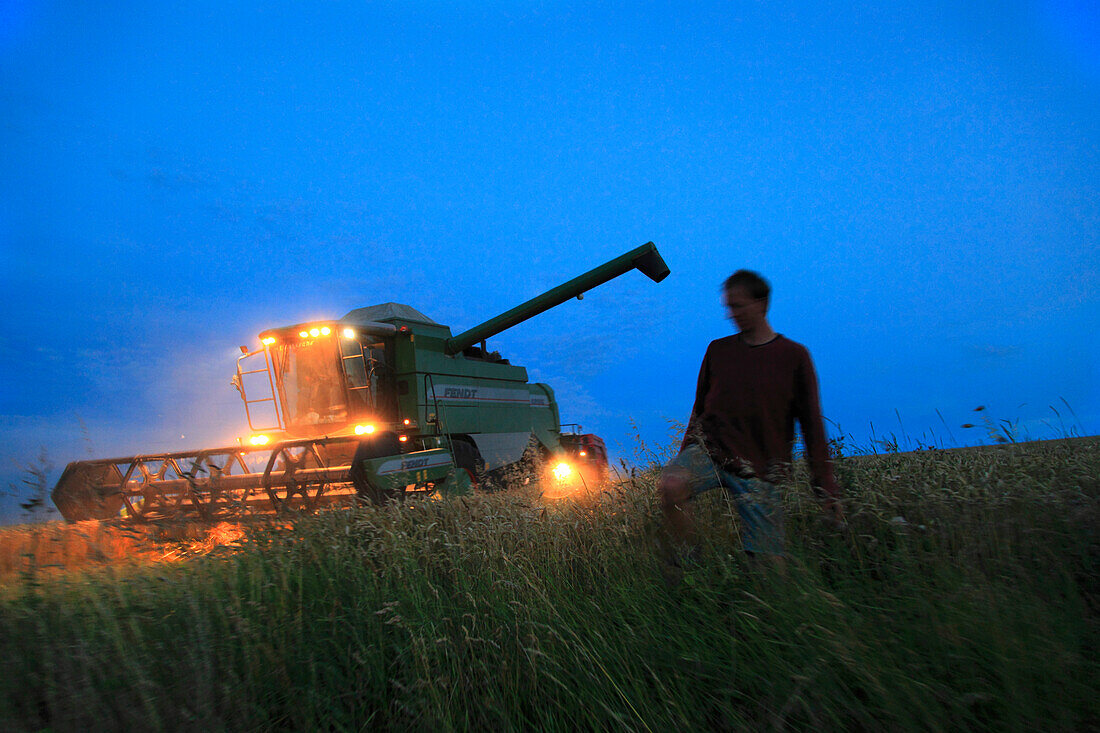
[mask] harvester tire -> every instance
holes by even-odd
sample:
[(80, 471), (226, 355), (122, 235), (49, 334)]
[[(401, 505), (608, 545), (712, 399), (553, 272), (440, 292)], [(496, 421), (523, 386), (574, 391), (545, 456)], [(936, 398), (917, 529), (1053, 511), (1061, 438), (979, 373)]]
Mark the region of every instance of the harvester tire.
[(483, 471), (479, 476), (480, 487), (489, 491), (506, 491), (517, 490), (539, 480), (542, 467), (546, 459), (546, 453), (533, 435), (518, 462), (487, 471)]
[(362, 467), (363, 461), (394, 455), (399, 455), (401, 451), (401, 446), (397, 435), (392, 432), (383, 432), (360, 441), (353, 458), (349, 475), (360, 498), (368, 500), (375, 504), (382, 505), (401, 498), (404, 490), (385, 490), (374, 485), (368, 478)]
[(476, 489), (478, 486), (478, 466), (480, 462), (480, 457), (476, 448), (469, 441), (458, 439), (452, 439), (451, 444), (451, 449), (453, 460), (457, 470), (465, 470), (469, 476), (472, 487)]

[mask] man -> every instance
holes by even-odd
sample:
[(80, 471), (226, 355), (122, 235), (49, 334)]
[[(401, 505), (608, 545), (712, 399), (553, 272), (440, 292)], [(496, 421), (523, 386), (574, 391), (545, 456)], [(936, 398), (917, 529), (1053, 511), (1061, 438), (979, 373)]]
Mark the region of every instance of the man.
[(744, 524), (744, 548), (749, 554), (770, 556), (781, 565), (784, 545), (782, 510), (776, 484), (787, 475), (791, 461), (795, 419), (799, 422), (808, 454), (814, 490), (823, 498), (826, 512), (838, 526), (844, 519), (829, 457), (819, 403), (816, 374), (807, 348), (776, 333), (767, 320), (770, 286), (759, 274), (748, 270), (738, 270), (724, 282), (724, 302), (740, 333), (713, 341), (708, 348), (700, 370), (694, 406), (679, 454), (662, 472), (658, 487), (666, 520), (680, 552), (695, 553), (694, 524), (690, 502), (699, 493), (722, 486), (732, 494)]

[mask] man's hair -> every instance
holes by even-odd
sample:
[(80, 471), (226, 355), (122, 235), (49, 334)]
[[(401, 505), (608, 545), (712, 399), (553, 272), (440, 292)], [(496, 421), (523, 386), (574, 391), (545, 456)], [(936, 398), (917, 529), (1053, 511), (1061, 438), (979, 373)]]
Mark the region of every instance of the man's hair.
[(724, 281), (724, 291), (736, 287), (742, 288), (754, 298), (767, 300), (770, 296), (770, 285), (758, 272), (742, 269), (735, 272)]

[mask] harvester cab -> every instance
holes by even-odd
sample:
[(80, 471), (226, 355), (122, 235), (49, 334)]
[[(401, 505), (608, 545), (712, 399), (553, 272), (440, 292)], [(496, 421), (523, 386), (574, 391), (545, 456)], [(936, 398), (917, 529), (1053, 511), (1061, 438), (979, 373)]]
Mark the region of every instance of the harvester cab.
[[(176, 517), (207, 519), (288, 510), (312, 510), (322, 505), (364, 498), (381, 502), (413, 492), (463, 493), (480, 481), (505, 486), (518, 469), (550, 458), (559, 475), (577, 460), (574, 437), (563, 439), (557, 402), (549, 385), (528, 382), (527, 370), (487, 350), (486, 339), (634, 268), (659, 283), (670, 272), (654, 245), (650, 242), (458, 335), (407, 304), (389, 303), (353, 310), (337, 320), (311, 322), (263, 331), (257, 349), (242, 348), (233, 382), (242, 398), (251, 435), (240, 446), (69, 463), (52, 495), (63, 516), (71, 521), (120, 517), (137, 520)], [(586, 446), (604, 448), (597, 436), (582, 436)]]
[(395, 334), (411, 332), (408, 323), (414, 319), (433, 326), (439, 326), (410, 307), (394, 303), (355, 310), (339, 321), (315, 322), (268, 330), (260, 334), (261, 347), (239, 356), (234, 383), (244, 402), (252, 445), (262, 445), (282, 437), (306, 437), (351, 433), (358, 427), (361, 433), (371, 426), (394, 424), (397, 418), (395, 375)]

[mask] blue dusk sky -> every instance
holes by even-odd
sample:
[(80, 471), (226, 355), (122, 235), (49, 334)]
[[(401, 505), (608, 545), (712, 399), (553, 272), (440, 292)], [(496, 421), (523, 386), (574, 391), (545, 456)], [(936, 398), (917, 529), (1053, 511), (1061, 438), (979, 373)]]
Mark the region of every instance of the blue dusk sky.
[(76, 3), (4, 0), (0, 15), (0, 488), (7, 488), (45, 450), (52, 482), (70, 460), (210, 446), (246, 432), (242, 406), (230, 381), (239, 344), (256, 345), (259, 331), (388, 301), (406, 303), (459, 332), (646, 241), (655, 241), (673, 273), (659, 285), (633, 272), (494, 338), (490, 345), (556, 389), (563, 419), (601, 434), (615, 453), (631, 461), (636, 435), (656, 449), (670, 445), (670, 421), (686, 420), (707, 342), (733, 332), (720, 303), (720, 282), (736, 268), (757, 269), (772, 282), (771, 324), (815, 356), (829, 430), (864, 446), (885, 435), (948, 446), (987, 442), (981, 418), (1010, 421), (1021, 438), (1100, 433), (1100, 9), (1086, 0), (880, 3), (568, 3), (564, 2)]

